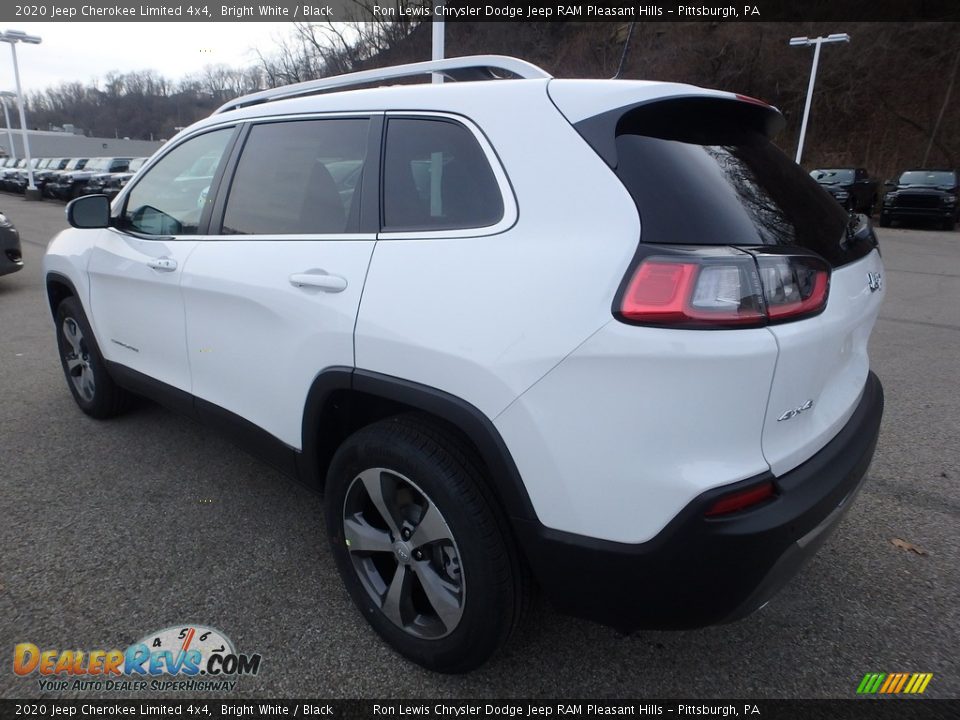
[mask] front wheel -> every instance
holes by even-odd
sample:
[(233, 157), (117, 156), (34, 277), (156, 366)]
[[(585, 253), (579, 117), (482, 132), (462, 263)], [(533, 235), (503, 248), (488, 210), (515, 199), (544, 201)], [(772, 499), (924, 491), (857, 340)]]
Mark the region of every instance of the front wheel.
[(56, 313), (57, 342), (62, 366), (69, 388), (81, 410), (92, 417), (103, 419), (117, 415), (125, 409), (129, 400), (128, 394), (114, 383), (107, 371), (105, 363), (79, 301), (74, 297), (68, 297), (59, 304)]
[(411, 416), (401, 416), (364, 427), (344, 442), (331, 463), (326, 488), (325, 512), (329, 539), (341, 576), (355, 604), (374, 629), (400, 654), (428, 669), (448, 673), (466, 672), (480, 666), (504, 644), (519, 621), (527, 596), (525, 575), (502, 514), (488, 495), (480, 471), (462, 439)]

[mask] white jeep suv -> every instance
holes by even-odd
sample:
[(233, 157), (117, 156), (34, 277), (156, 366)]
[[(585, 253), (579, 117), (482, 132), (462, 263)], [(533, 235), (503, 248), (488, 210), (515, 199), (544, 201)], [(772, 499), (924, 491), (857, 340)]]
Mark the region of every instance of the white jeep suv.
[[(177, 135), (141, 169), (110, 206), (104, 196), (81, 197), (66, 209), (71, 226), (50, 243), (43, 270), (67, 384), (83, 412), (100, 419), (116, 415), (134, 392), (214, 423), (278, 468), (325, 493), (326, 527), (343, 581), (365, 619), (401, 654), (431, 669), (458, 673), (478, 666), (507, 640), (536, 585), (558, 607), (623, 629), (695, 627), (737, 619), (763, 605), (825, 538), (861, 484), (876, 445), (883, 404), (881, 384), (868, 368), (867, 343), (884, 295), (881, 256), (867, 219), (849, 214), (768, 139), (783, 124), (778, 110), (751, 98), (674, 83), (557, 79), (521, 60), (484, 55), (370, 71), (266, 91), (237, 99)], [(433, 72), (461, 82), (370, 87), (389, 79)]]

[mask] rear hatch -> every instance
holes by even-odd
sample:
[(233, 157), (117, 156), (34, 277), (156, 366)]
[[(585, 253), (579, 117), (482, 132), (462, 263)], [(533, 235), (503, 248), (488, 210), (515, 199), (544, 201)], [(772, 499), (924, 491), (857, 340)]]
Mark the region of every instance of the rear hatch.
[[(778, 110), (749, 98), (687, 88), (686, 96), (672, 95), (609, 109), (573, 123), (576, 128), (618, 176), (637, 204), (642, 227), (637, 258), (650, 257), (651, 245), (669, 248), (734, 248), (755, 257), (759, 304), (767, 316), (758, 321), (776, 338), (778, 354), (761, 437), (763, 454), (776, 476), (799, 465), (828, 443), (852, 415), (863, 391), (869, 369), (867, 344), (883, 298), (882, 266), (872, 228), (863, 216), (849, 215), (825, 190), (771, 142), (770, 137), (783, 125)], [(826, 300), (808, 312), (774, 312), (804, 281), (790, 269), (795, 262), (820, 268), (821, 281), (828, 282)], [(551, 97), (563, 113), (566, 93), (551, 82)], [(740, 332), (718, 322), (716, 332)]]

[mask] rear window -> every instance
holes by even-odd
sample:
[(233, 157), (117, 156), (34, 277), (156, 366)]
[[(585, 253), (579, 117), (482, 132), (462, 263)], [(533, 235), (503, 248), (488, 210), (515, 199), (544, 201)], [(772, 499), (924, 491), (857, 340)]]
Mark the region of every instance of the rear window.
[(848, 240), (849, 215), (820, 185), (772, 143), (764, 131), (768, 108), (724, 100), (685, 106), (681, 99), (642, 106), (622, 116), (616, 126), (616, 173), (634, 199), (640, 215), (644, 243), (747, 246), (770, 245), (799, 247), (815, 252), (835, 266), (863, 256), (874, 246), (869, 234)]

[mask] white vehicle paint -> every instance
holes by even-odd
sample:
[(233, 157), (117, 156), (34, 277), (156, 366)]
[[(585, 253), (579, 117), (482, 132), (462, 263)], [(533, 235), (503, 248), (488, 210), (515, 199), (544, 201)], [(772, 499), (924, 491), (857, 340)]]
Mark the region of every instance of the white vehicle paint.
[[(869, 370), (867, 343), (882, 300), (882, 264), (869, 223), (849, 220), (824, 192), (766, 140), (780, 118), (776, 110), (748, 97), (672, 83), (555, 79), (518, 60), (479, 56), (317, 81), (237, 99), (174, 137), (114, 199), (109, 226), (67, 230), (52, 240), (44, 261), (52, 310), (72, 295), (80, 303), (104, 362), (99, 379), (178, 398), (180, 407), (206, 408), (268, 444), (301, 479), (318, 484), (344, 462), (339, 451), (365, 430), (429, 415), (447, 441), (471, 443), (458, 457), (472, 457), (536, 577), (551, 596), (567, 592), (566, 564), (586, 585), (576, 612), (621, 626), (687, 626), (738, 616), (762, 605), (850, 504), (872, 456), (882, 410), (882, 389)], [(458, 573), (443, 586), (460, 599), (453, 609), (435, 603), (416, 542), (384, 509), (390, 498), (370, 496), (387, 526), (349, 536), (348, 511), (363, 514), (354, 483), (328, 515), (335, 552), (391, 552), (400, 573), (416, 572), (439, 614), (429, 622), (406, 624), (398, 606), (387, 612), (390, 579), (361, 578), (375, 605), (363, 611), (420, 638), (447, 638), (466, 612)], [(432, 525), (451, 549), (444, 562), (459, 568), (456, 508), (439, 508), (418, 478), (394, 473), (403, 498), (424, 498), (418, 522)], [(351, 89), (354, 84), (419, 72), (475, 73), (491, 68), (520, 74), (523, 79)], [(663, 591), (649, 598), (649, 617), (621, 592), (626, 585), (667, 573)], [(683, 573), (712, 584), (726, 551), (732, 569), (712, 608), (700, 585), (678, 582)], [(377, 629), (405, 654), (435, 669), (444, 662)], [(108, 411), (80, 402), (90, 415)]]

